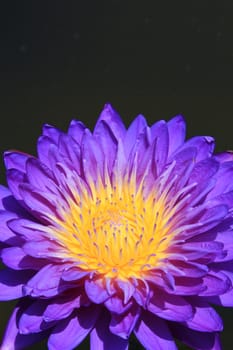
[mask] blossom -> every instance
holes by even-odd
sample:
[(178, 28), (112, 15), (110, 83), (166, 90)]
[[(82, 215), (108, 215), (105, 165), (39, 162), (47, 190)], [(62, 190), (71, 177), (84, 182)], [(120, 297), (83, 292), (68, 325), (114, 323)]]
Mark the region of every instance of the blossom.
[(214, 138), (198, 136), (185, 141), (185, 122), (181, 116), (177, 116), (168, 121), (161, 120), (149, 127), (143, 115), (137, 116), (127, 130), (118, 114), (110, 105), (105, 105), (92, 133), (81, 121), (71, 121), (67, 134), (46, 124), (37, 145), (37, 157), (15, 151), (7, 151), (4, 157), (7, 170), (7, 187), (1, 186), (0, 191), (1, 202), (0, 221), (1, 258), (6, 267), (0, 271), (0, 301), (19, 299), (7, 326), (1, 349), (6, 350), (20, 349), (46, 338), (50, 350), (73, 350), (90, 334), (90, 350), (125, 350), (129, 348), (129, 337), (133, 333), (145, 349), (152, 350), (160, 349), (177, 350), (176, 339), (197, 350), (214, 350), (221, 349), (219, 334), (223, 327), (222, 321), (212, 305), (233, 306), (233, 216), (233, 155), (229, 152), (214, 154)]

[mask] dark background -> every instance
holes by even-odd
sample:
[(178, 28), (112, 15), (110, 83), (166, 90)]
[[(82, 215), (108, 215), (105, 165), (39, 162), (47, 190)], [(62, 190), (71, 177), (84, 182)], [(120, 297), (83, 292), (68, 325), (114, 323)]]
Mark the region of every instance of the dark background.
[[(0, 152), (14, 148), (30, 153), (36, 153), (36, 140), (44, 123), (50, 123), (65, 130), (72, 118), (80, 119), (92, 128), (105, 102), (111, 102), (121, 115), (127, 125), (139, 113), (145, 114), (150, 124), (159, 119), (168, 119), (178, 113), (184, 114), (188, 124), (188, 136), (205, 134), (214, 136), (217, 142), (216, 151), (233, 148), (232, 128), (233, 116), (233, 0), (148, 1), (130, 0), (36, 1), (1, 1), (0, 8), (0, 135)], [(225, 321), (225, 330), (222, 337), (224, 349), (229, 349), (231, 344), (231, 322), (233, 310), (220, 311)], [(1, 316), (1, 329), (6, 322), (12, 305), (0, 304), (5, 316)], [(5, 183), (3, 163), (1, 161), (0, 174), (1, 182)], [(40, 345), (38, 349), (47, 347)]]

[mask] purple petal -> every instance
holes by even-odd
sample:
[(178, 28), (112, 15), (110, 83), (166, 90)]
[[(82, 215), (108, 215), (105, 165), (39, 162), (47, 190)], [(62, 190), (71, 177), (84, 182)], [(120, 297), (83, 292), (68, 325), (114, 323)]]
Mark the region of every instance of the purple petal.
[(22, 217), (31, 218), (31, 216), (29, 214), (14, 197), (8, 188), (4, 187), (5, 186), (0, 185), (0, 212), (5, 211), (7, 211), (15, 215), (15, 217)]
[[(146, 172), (148, 172), (148, 168), (152, 166), (151, 163), (151, 158), (152, 160), (155, 152), (154, 150), (155, 146), (154, 144), (150, 147), (148, 147), (147, 133), (143, 133), (138, 136), (137, 141), (132, 149), (131, 153), (127, 161), (127, 163), (126, 170), (130, 173), (128, 174), (136, 173), (136, 177), (138, 182), (140, 183), (141, 179), (144, 177)], [(123, 152), (127, 152), (127, 148), (125, 145)], [(152, 177), (153, 184), (154, 182), (154, 176), (150, 176)], [(124, 164), (125, 160), (121, 163), (125, 166)], [(156, 171), (156, 168), (152, 170)]]
[(64, 271), (62, 274), (62, 279), (65, 281), (77, 281), (90, 274), (90, 272), (81, 270), (79, 269), (75, 266), (76, 267), (71, 267), (65, 270)]
[(222, 163), (230, 161), (233, 161), (233, 152), (231, 151), (226, 151), (222, 153), (218, 153), (213, 157), (215, 158), (220, 162)]
[(180, 322), (185, 321), (193, 316), (193, 309), (189, 302), (182, 297), (175, 295), (170, 295), (161, 291), (155, 291), (155, 292), (148, 305), (148, 310), (154, 314), (162, 318), (169, 320)]
[(80, 309), (67, 319), (60, 321), (58, 325), (53, 329), (52, 333), (49, 338), (48, 342), (48, 346), (50, 350), (56, 350), (61, 348), (61, 340), (62, 342), (62, 350), (68, 350), (73, 349), (81, 343), (83, 339), (87, 336), (95, 324), (99, 314), (99, 308), (92, 306)]
[(133, 121), (126, 132), (123, 143), (126, 154), (127, 159), (128, 158), (131, 151), (137, 141), (140, 134), (145, 132), (147, 125), (145, 118), (141, 115), (138, 115)]
[(175, 262), (175, 266), (178, 270), (179, 271), (174, 271), (174, 276), (180, 276), (185, 275), (187, 276), (196, 278), (205, 276), (208, 271), (208, 267), (204, 264), (188, 261), (180, 261), (176, 260)]
[[(147, 308), (149, 299), (150, 299), (152, 293), (151, 292), (148, 284), (147, 281), (142, 279), (143, 280), (137, 280), (137, 285), (134, 292), (133, 297), (138, 305), (142, 306), (143, 308)], [(136, 286), (136, 283), (135, 284)]]
[(50, 125), (46, 124), (43, 127), (43, 135), (49, 137), (53, 142), (53, 143), (57, 144), (60, 136), (63, 132), (56, 128)]
[(26, 308), (19, 319), (18, 325), (19, 333), (22, 334), (26, 335), (32, 333), (38, 333), (52, 327), (55, 323), (48, 323), (44, 322), (43, 315), (43, 313), (47, 306), (49, 302), (50, 301), (44, 300), (38, 300), (34, 302), (27, 308)]
[(18, 324), (18, 318), (20, 313), (22, 313), (21, 310), (21, 304), (19, 304), (14, 310), (9, 321), (4, 335), (3, 340), (1, 347), (2, 350), (14, 349), (15, 350), (23, 350), (27, 348), (29, 346), (39, 342), (40, 341), (47, 337), (49, 333), (47, 331), (29, 335), (20, 335), (19, 332), (17, 324)]
[(82, 155), (82, 162), (84, 177), (89, 181), (98, 180), (98, 177), (100, 174), (103, 179), (104, 175), (104, 154), (98, 143), (89, 131), (87, 130), (83, 138), (81, 147)]
[(212, 201), (208, 201), (207, 205), (203, 213), (201, 213), (200, 218), (200, 222), (205, 225), (213, 221), (219, 221), (219, 223), (226, 217), (228, 213), (228, 209), (226, 205), (222, 204), (220, 204), (215, 206), (211, 205), (214, 203)]
[(21, 236), (28, 241), (32, 242), (33, 241), (40, 241), (49, 236), (49, 232), (46, 232), (47, 227), (41, 224), (25, 219), (14, 219), (14, 216), (13, 218), (9, 218), (7, 222), (7, 225), (11, 231), (12, 230), (15, 233)]
[(7, 269), (0, 270), (0, 300), (3, 301), (15, 299), (19, 298), (23, 296), (23, 287), (26, 282), (30, 279), (33, 273), (32, 271), (17, 271), (9, 269), (5, 268)]
[(232, 181), (233, 173), (233, 162), (231, 161), (232, 162), (227, 162), (220, 165), (219, 171), (217, 173), (215, 177), (215, 185), (214, 187), (208, 195), (207, 198), (213, 198), (222, 194), (226, 192), (232, 191), (233, 187)]
[(19, 201), (22, 201), (23, 198), (21, 193), (19, 189), (19, 186), (26, 181), (26, 175), (18, 170), (14, 169), (11, 169), (7, 171), (7, 182), (10, 189), (15, 199)]
[(201, 296), (211, 296), (223, 294), (227, 292), (232, 286), (230, 279), (223, 273), (220, 272), (216, 273), (212, 271), (203, 277), (203, 284), (206, 288), (206, 289), (198, 294)]
[(3, 204), (4, 199), (5, 199), (12, 196), (12, 194), (10, 190), (6, 187), (2, 185), (0, 185), (0, 210), (6, 210), (5, 206), (3, 205), (4, 203)]
[(4, 159), (5, 165), (7, 169), (16, 169), (22, 172), (25, 172), (26, 164), (27, 160), (30, 158), (32, 158), (32, 156), (22, 152), (9, 151), (4, 153)]
[(113, 175), (113, 181), (120, 184), (120, 183), (123, 179), (125, 171), (127, 167), (127, 160), (126, 158), (124, 149), (121, 140), (119, 140), (117, 148), (116, 158), (115, 159), (112, 171)]
[(186, 125), (184, 119), (181, 115), (178, 115), (170, 120), (167, 124), (169, 136), (169, 155), (176, 151), (184, 142), (185, 141), (186, 129)]
[[(206, 208), (201, 214), (201, 216), (199, 212), (199, 220), (197, 216), (196, 221), (196, 227), (193, 227), (190, 231), (191, 236), (189, 237), (194, 236), (196, 236), (203, 233), (208, 231), (216, 227), (226, 217), (228, 213), (228, 209), (226, 205), (218, 205), (214, 207)], [(187, 232), (184, 232), (184, 237), (186, 233)], [(195, 217), (191, 218), (195, 220)], [(181, 238), (182, 236), (182, 232), (180, 236)], [(193, 239), (193, 241), (195, 241), (195, 237)], [(195, 209), (192, 211), (195, 212)]]
[(126, 312), (132, 306), (132, 302), (128, 302), (127, 304), (124, 304), (122, 298), (117, 296), (110, 297), (110, 298), (106, 300), (104, 304), (109, 311), (117, 314), (121, 314)]
[(51, 165), (50, 160), (50, 155), (51, 149), (55, 147), (57, 150), (57, 145), (55, 145), (49, 137), (45, 136), (40, 136), (37, 143), (37, 147), (38, 159), (49, 168), (50, 168)]
[[(147, 282), (153, 285), (157, 288), (159, 285), (159, 288), (169, 293), (173, 294), (174, 292), (174, 280), (172, 284), (171, 281), (168, 280), (163, 272), (154, 270), (155, 271), (152, 271), (144, 277)], [(138, 302), (138, 299), (137, 301), (140, 305), (144, 305), (142, 303)], [(200, 281), (201, 283), (201, 280)]]
[(233, 232), (231, 231), (225, 231), (223, 232), (218, 232), (216, 236), (216, 241), (222, 242), (224, 246), (224, 250), (226, 253), (226, 255), (221, 259), (218, 261), (228, 261), (233, 260)]
[(123, 338), (124, 339), (128, 339), (135, 326), (136, 323), (140, 315), (140, 311), (141, 311), (140, 307), (136, 306), (130, 308), (127, 312), (122, 315), (116, 314), (112, 314), (109, 330), (114, 334)]
[(171, 329), (174, 336), (175, 337), (192, 348), (196, 350), (221, 350), (222, 348), (220, 342), (219, 334), (217, 333), (200, 332), (186, 328), (181, 325), (175, 323), (171, 323), (170, 325), (170, 329)]
[(216, 242), (212, 241), (208, 242), (209, 241), (200, 242), (196, 242), (192, 240), (193, 241), (187, 242), (182, 246), (182, 251), (183, 253), (189, 261), (195, 260), (209, 256), (213, 257), (212, 259), (214, 260), (216, 256), (217, 256), (221, 257), (226, 255), (224, 254), (223, 256), (223, 244), (220, 242)]
[(107, 300), (110, 296), (107, 291), (103, 283), (104, 283), (101, 279), (93, 280), (87, 280), (89, 279), (85, 280), (85, 290), (87, 294), (88, 298), (90, 298), (90, 300), (97, 304), (100, 304)]
[(60, 136), (59, 141), (59, 146), (58, 144), (59, 149), (59, 153), (62, 158), (63, 162), (71, 169), (75, 169), (75, 170), (79, 175), (81, 171), (80, 169), (80, 165), (81, 161), (80, 162), (81, 152), (80, 145), (77, 144), (72, 138), (65, 134)]
[[(230, 289), (226, 292), (220, 293), (216, 292), (216, 298), (215, 296), (211, 297), (207, 297), (207, 300), (212, 303), (214, 303), (218, 305), (229, 306), (233, 306), (233, 291), (232, 287), (233, 283), (233, 260), (231, 261), (224, 262), (213, 264), (216, 276), (219, 274), (220, 277), (226, 276), (231, 283), (231, 285)], [(217, 284), (216, 289), (218, 286)]]
[(170, 350), (177, 350), (177, 348), (168, 327), (164, 321), (149, 312), (144, 311), (140, 320), (134, 331), (135, 335), (143, 346), (148, 350), (165, 350), (163, 349)]
[(8, 226), (8, 221), (13, 219), (17, 218), (16, 214), (1, 210), (0, 213), (0, 241), (3, 242), (4, 242), (10, 245), (15, 245), (19, 244), (23, 242), (23, 240), (12, 232), (10, 228)]
[(177, 170), (181, 167), (185, 167), (189, 166), (192, 162), (192, 160), (196, 158), (197, 151), (195, 147), (184, 147), (186, 148), (177, 149), (179, 150), (168, 159), (171, 161), (175, 160), (176, 161), (176, 165), (175, 170), (177, 169)]
[(209, 136), (203, 136), (201, 137), (194, 137), (190, 139), (187, 143), (190, 145), (197, 147), (198, 151), (197, 161), (199, 161), (203, 159), (211, 157), (213, 154), (214, 149), (215, 145), (215, 141), (213, 137)]
[(208, 136), (196, 136), (198, 137), (194, 137), (186, 141), (181, 149), (184, 149), (190, 147), (194, 147), (196, 148), (198, 152), (197, 151), (196, 161), (198, 162), (204, 159), (211, 157), (213, 153), (214, 147), (214, 140), (212, 137)]
[(43, 318), (46, 322), (50, 322), (56, 320), (60, 320), (68, 317), (75, 310), (73, 309), (78, 309), (81, 305), (80, 301), (81, 297), (81, 296), (76, 297), (72, 296), (61, 296), (58, 300), (58, 298), (54, 300), (50, 301), (44, 313)]
[[(118, 140), (123, 138), (126, 132), (125, 126), (124, 125), (120, 117), (116, 111), (114, 110), (110, 104), (106, 104), (104, 107), (103, 111), (102, 111), (96, 124), (96, 128), (98, 127), (98, 123), (102, 121), (105, 121), (107, 125), (108, 125), (116, 139)], [(95, 134), (95, 129), (94, 132)]]
[(181, 152), (176, 153), (170, 157), (169, 161), (173, 163), (174, 162), (175, 162), (174, 169), (173, 167), (172, 174), (172, 179), (169, 181), (173, 180), (174, 176), (177, 178), (176, 183), (176, 185), (172, 187), (175, 194), (178, 191), (186, 185), (189, 178), (194, 165), (193, 159), (195, 159), (196, 155), (196, 149), (194, 148), (189, 148), (185, 149), (180, 151)]
[(34, 270), (38, 270), (43, 267), (46, 263), (44, 260), (40, 259), (36, 259), (32, 257), (26, 255), (22, 248), (18, 247), (9, 247), (11, 248), (6, 248), (2, 250), (1, 255), (2, 260), (4, 264), (8, 266), (8, 267), (16, 270), (29, 269)]
[(65, 163), (63, 161), (62, 157), (59, 152), (58, 147), (58, 146), (52, 143), (51, 143), (49, 147), (48, 154), (48, 158), (45, 164), (52, 170), (54, 177), (58, 183), (60, 183), (61, 177), (61, 171), (59, 167), (58, 169), (58, 164), (63, 164), (65, 167)]
[(47, 216), (52, 216), (58, 215), (57, 213), (58, 207), (57, 209), (56, 197), (54, 194), (47, 192), (40, 191), (38, 188), (37, 191), (34, 187), (29, 184), (21, 184), (20, 187), (20, 192), (22, 196), (24, 202), (33, 215), (41, 219), (42, 220), (48, 220)]
[(106, 123), (105, 121), (100, 121), (96, 126), (94, 132), (94, 136), (97, 141), (100, 145), (102, 150), (103, 151), (105, 156), (105, 160), (103, 161), (107, 162), (109, 172), (110, 174), (114, 163), (114, 162), (116, 155), (117, 145), (117, 141), (114, 135), (109, 127)]
[(205, 299), (209, 302), (213, 304), (229, 307), (233, 307), (233, 289), (232, 289), (226, 293), (223, 294), (218, 296), (208, 297)]
[(135, 291), (135, 286), (129, 280), (127, 281), (119, 280), (118, 279), (117, 284), (122, 291), (124, 296), (124, 302), (125, 304), (128, 303), (128, 302), (133, 295)]
[(206, 286), (204, 285), (203, 280), (202, 278), (189, 278), (189, 276), (185, 276), (187, 277), (175, 277), (175, 286), (173, 292), (173, 293), (177, 295), (181, 295), (185, 296), (186, 295), (201, 295), (199, 294), (206, 290)]
[(193, 317), (189, 320), (186, 321), (185, 324), (188, 328), (199, 331), (204, 332), (215, 332), (222, 331), (223, 329), (223, 324), (221, 319), (217, 312), (205, 302), (200, 299), (201, 298), (195, 297), (197, 298), (191, 298), (190, 302), (192, 305), (194, 309), (194, 313)]
[(212, 199), (210, 199), (209, 203), (213, 203), (213, 205), (217, 205), (222, 204), (226, 205), (229, 209), (233, 207), (233, 190), (230, 191), (226, 193), (221, 194), (216, 197), (215, 197)]
[(26, 254), (36, 258), (48, 259), (55, 262), (60, 262), (63, 257), (62, 253), (63, 253), (62, 247), (57, 244), (56, 241), (51, 241), (47, 239), (44, 239), (40, 241), (34, 240), (36, 241), (29, 241), (25, 243), (22, 247), (24, 251)]
[(90, 335), (90, 350), (109, 350), (107, 349), (116, 350), (128, 350), (128, 340), (122, 338), (113, 334), (109, 331), (109, 315), (105, 312), (104, 311), (96, 324), (95, 328), (92, 331)]
[(32, 187), (36, 189), (38, 189), (43, 192), (53, 192), (58, 193), (58, 191), (55, 186), (56, 186), (54, 182), (53, 175), (50, 169), (46, 166), (36, 159), (30, 158), (27, 162), (26, 164), (27, 178)]
[(151, 126), (149, 134), (149, 140), (151, 145), (155, 139), (159, 137), (159, 135), (163, 133), (165, 128), (166, 130), (167, 128), (167, 123), (163, 120), (161, 120), (156, 122)]
[(157, 176), (160, 175), (166, 164), (168, 155), (169, 139), (167, 126), (168, 125), (164, 124), (160, 131), (160, 132), (156, 137), (154, 141), (154, 150), (153, 163), (154, 170)]
[(202, 278), (190, 278), (187, 276), (183, 277), (170, 275), (167, 273), (162, 273), (154, 272), (156, 273), (151, 273), (146, 276), (146, 278), (149, 282), (158, 287), (158, 286), (170, 294), (185, 296), (186, 295), (194, 295), (198, 294), (206, 289), (207, 288), (203, 285), (203, 281)]
[(191, 198), (190, 198), (192, 205), (193, 206), (197, 204), (206, 197), (209, 192), (211, 191), (215, 184), (215, 180), (213, 180), (213, 177), (216, 173), (218, 171), (219, 165), (214, 159), (210, 158), (211, 159), (204, 160), (200, 162), (196, 163), (189, 177), (188, 184), (196, 183), (197, 185), (194, 191), (192, 191)]
[(33, 276), (24, 287), (24, 294), (29, 295), (33, 297), (51, 297), (58, 294), (62, 291), (66, 290), (68, 287), (68, 283), (61, 284), (61, 277), (62, 273), (66, 267), (66, 264), (56, 265), (49, 264), (44, 267)]
[(72, 120), (69, 126), (68, 133), (68, 135), (72, 137), (76, 142), (76, 143), (81, 144), (82, 139), (83, 135), (84, 132), (86, 128), (84, 124), (81, 122), (76, 120)]

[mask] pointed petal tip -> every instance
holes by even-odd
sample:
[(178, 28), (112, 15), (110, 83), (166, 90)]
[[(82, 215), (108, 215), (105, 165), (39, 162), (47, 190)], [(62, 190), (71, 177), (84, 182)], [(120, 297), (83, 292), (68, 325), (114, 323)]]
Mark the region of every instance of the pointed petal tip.
[(103, 108), (101, 112), (99, 117), (99, 121), (102, 120), (106, 121), (107, 122), (117, 121), (117, 122), (121, 121), (121, 118), (117, 111), (116, 111), (110, 103), (106, 103)]
[(110, 103), (106, 103), (108, 104), (105, 104), (103, 109), (100, 114), (95, 127), (94, 132), (95, 133), (101, 121), (103, 121), (107, 123), (113, 134), (116, 138), (117, 139), (124, 137), (125, 131), (125, 127), (120, 116), (116, 110), (114, 109)]
[(183, 114), (179, 113), (176, 115), (175, 115), (168, 120), (167, 123), (169, 124), (173, 124), (182, 126), (182, 124), (185, 131), (186, 125), (186, 119)]
[(185, 118), (183, 114), (181, 113), (176, 114), (178, 115), (173, 116), (172, 120), (173, 119), (177, 119), (176, 120), (181, 122), (185, 122)]
[(111, 103), (109, 102), (108, 102), (104, 104), (104, 108), (103, 109), (108, 111), (112, 111), (113, 109), (113, 107)]

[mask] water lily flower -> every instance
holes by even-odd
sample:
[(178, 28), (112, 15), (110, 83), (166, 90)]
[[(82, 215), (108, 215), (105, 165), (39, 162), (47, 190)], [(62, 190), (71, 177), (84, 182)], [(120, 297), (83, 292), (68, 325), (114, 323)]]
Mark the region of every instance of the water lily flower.
[(46, 124), (37, 145), (37, 157), (15, 151), (7, 151), (4, 157), (7, 170), (8, 187), (0, 186), (0, 225), (1, 259), (5, 267), (0, 272), (0, 301), (19, 299), (6, 328), (1, 350), (16, 350), (23, 349), (44, 339), (48, 339), (48, 350), (72, 350), (90, 335), (90, 350), (129, 350), (129, 338), (133, 333), (146, 350), (177, 350), (177, 340), (197, 350), (221, 350), (219, 335), (223, 328), (222, 321), (213, 305), (233, 306), (233, 156), (231, 152), (214, 154), (214, 138), (198, 136), (185, 140), (185, 122), (180, 115), (167, 122), (162, 119), (149, 127), (144, 117), (139, 114), (127, 129), (116, 111), (108, 104), (104, 108), (92, 133), (81, 121), (71, 121), (67, 134)]

